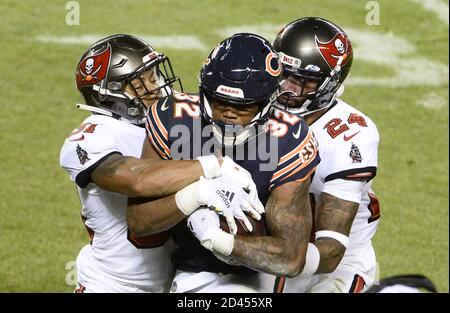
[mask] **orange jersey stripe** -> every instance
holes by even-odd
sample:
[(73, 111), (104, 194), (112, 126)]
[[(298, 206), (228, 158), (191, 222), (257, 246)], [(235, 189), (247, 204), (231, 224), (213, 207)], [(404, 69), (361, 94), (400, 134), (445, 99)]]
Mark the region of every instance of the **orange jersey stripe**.
[[(282, 169), (274, 173), (270, 182), (272, 182), (284, 174), (292, 170), (303, 161), (299, 159)], [(291, 173), (287, 176), (285, 178), (289, 177), (307, 166), (310, 162), (305, 162), (307, 163), (302, 164)], [(314, 160), (317, 155), (317, 149), (314, 150), (314, 155), (309, 159), (310, 161)]]
[(307, 136), (298, 147), (293, 150), (287, 154), (280, 158), (279, 166), (285, 162), (290, 159), (301, 151), (306, 144), (308, 143), (312, 136), (312, 132), (310, 130)]
[(149, 123), (146, 123), (146, 127), (148, 135), (147, 136), (151, 142), (152, 145), (160, 156), (161, 158), (166, 159), (167, 159), (167, 157), (164, 152), (160, 150), (158, 146), (156, 144), (147, 125)]
[[(312, 168), (303, 178), (296, 180), (302, 182), (309, 178), (311, 175), (316, 169), (316, 167)], [(302, 169), (300, 168), (299, 168), (295, 170), (294, 171), (284, 178), (282, 180), (286, 179), (291, 176), (298, 172), (298, 171)]]
[(291, 170), (301, 163), (302, 161), (300, 158), (289, 165), (273, 174), (272, 178), (270, 182), (274, 181), (282, 175)]
[(152, 134), (154, 134), (155, 138), (164, 150), (168, 157), (169, 155), (170, 157), (170, 150), (160, 137), (156, 131), (152, 122), (151, 119), (147, 119), (150, 126), (152, 130)]
[(152, 105), (151, 109), (153, 114), (153, 116), (156, 122), (159, 129), (163, 135), (166, 140), (168, 141), (168, 133), (163, 124), (159, 118), (156, 107), (156, 105)]
[[(303, 178), (295, 180), (295, 181), (302, 182), (309, 178), (316, 169), (316, 167), (315, 167), (311, 169)], [(293, 175), (301, 169), (299, 169), (294, 171), (293, 172), (281, 180), (281, 181), (288, 178), (289, 177)], [(269, 187), (269, 191), (273, 189), (274, 184), (271, 184)], [(313, 242), (312, 240), (311, 242)]]

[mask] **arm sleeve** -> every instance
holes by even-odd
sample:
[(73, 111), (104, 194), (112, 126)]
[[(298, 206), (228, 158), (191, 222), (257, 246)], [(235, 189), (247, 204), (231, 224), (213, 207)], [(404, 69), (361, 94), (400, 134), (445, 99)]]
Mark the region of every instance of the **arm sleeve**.
[(311, 176), (320, 161), (319, 151), (317, 142), (312, 132), (304, 121), (302, 119), (301, 126), (300, 137), (296, 140), (290, 133), (284, 145), (285, 149), (279, 149), (283, 151), (283, 155), (280, 157), (278, 165), (271, 179), (269, 190), (272, 190), (277, 187), (288, 182), (299, 180), (305, 180)]
[(76, 182), (79, 187), (84, 188), (90, 183), (90, 173), (110, 155), (116, 153), (121, 154), (115, 143), (114, 130), (103, 124), (97, 124), (93, 133), (83, 133), (82, 136), (74, 140), (67, 138), (60, 152), (60, 166), (68, 171), (71, 180)]
[(339, 179), (334, 179), (336, 180), (329, 181), (325, 183), (322, 191), (338, 198), (341, 199), (357, 203), (361, 202), (362, 193), (365, 185), (368, 183), (364, 181), (349, 180)]

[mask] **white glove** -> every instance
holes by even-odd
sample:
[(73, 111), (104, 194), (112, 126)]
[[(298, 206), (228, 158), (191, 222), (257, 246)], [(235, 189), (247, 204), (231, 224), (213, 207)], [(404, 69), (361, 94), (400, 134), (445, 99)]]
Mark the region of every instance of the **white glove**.
[(230, 255), (233, 249), (234, 243), (234, 236), (225, 232), (220, 229), (219, 217), (216, 212), (208, 209), (200, 209), (191, 214), (187, 221), (188, 227), (194, 235), (207, 250), (218, 252), (226, 256)]
[(197, 157), (198, 162), (199, 161), (204, 173), (204, 177), (207, 179), (212, 179), (221, 176), (220, 169), (221, 166), (217, 157), (213, 155), (209, 155), (205, 156), (201, 156)]
[(220, 169), (221, 175), (223, 177), (225, 177), (232, 181), (236, 185), (240, 187), (249, 192), (250, 197), (252, 205), (259, 214), (251, 217), (257, 219), (255, 220), (260, 220), (261, 216), (259, 216), (265, 212), (264, 206), (259, 199), (256, 185), (253, 180), (251, 174), (245, 169), (234, 162), (231, 158), (227, 156), (223, 158), (223, 162)]
[(175, 199), (178, 207), (185, 215), (189, 215), (202, 206), (206, 206), (213, 209), (220, 214), (224, 215), (226, 219), (231, 232), (237, 234), (237, 226), (234, 218), (238, 219), (241, 224), (249, 231), (252, 231), (252, 226), (244, 212), (247, 212), (253, 216), (260, 218), (260, 215), (252, 205), (250, 195), (241, 188), (236, 186), (225, 177), (221, 177), (213, 179), (206, 179), (200, 176), (200, 180), (184, 188), (176, 193)]
[(200, 202), (205, 205), (214, 210), (225, 217), (231, 233), (235, 235), (237, 234), (237, 226), (235, 221), (235, 217), (239, 221), (244, 228), (250, 232), (253, 230), (252, 226), (248, 218), (244, 212), (248, 213), (252, 216), (259, 220), (261, 216), (253, 205), (251, 196), (239, 186), (227, 178), (223, 176), (212, 180), (200, 179), (201, 183)]
[(264, 207), (258, 197), (257, 188), (250, 173), (242, 167), (235, 163), (229, 156), (224, 156), (222, 165), (220, 165), (218, 159), (212, 155), (207, 156), (202, 156), (197, 158), (203, 169), (206, 178), (208, 179), (215, 178), (220, 176), (225, 177), (232, 181), (235, 185), (240, 187), (249, 192), (251, 204), (255, 209), (258, 214), (252, 216), (254, 219), (259, 220), (261, 214), (265, 213)]

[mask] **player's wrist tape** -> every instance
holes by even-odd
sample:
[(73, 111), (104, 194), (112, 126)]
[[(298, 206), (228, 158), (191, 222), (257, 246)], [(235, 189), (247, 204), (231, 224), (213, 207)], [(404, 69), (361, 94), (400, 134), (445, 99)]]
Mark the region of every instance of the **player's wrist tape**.
[(315, 274), (319, 266), (320, 260), (320, 253), (318, 249), (314, 244), (308, 242), (308, 246), (305, 259), (305, 263), (302, 272), (298, 275), (301, 277), (309, 277)]
[(197, 181), (185, 187), (179, 191), (175, 194), (175, 198), (176, 204), (179, 210), (183, 212), (187, 216), (193, 213), (200, 205), (198, 199), (199, 192), (200, 186), (200, 181)]
[(220, 176), (220, 165), (219, 161), (216, 156), (212, 155), (207, 155), (209, 156), (203, 156), (197, 157), (198, 162), (199, 161), (204, 173), (204, 178), (209, 179), (215, 178)]
[(213, 242), (212, 249), (217, 252), (218, 252), (223, 255), (228, 256), (232, 253), (234, 245), (234, 236), (230, 234), (223, 231), (221, 231), (218, 236)]
[(315, 234), (315, 239), (317, 240), (320, 238), (326, 237), (328, 238), (332, 238), (336, 240), (342, 244), (346, 249), (349, 243), (349, 237), (335, 231), (321, 230), (322, 231), (317, 231)]

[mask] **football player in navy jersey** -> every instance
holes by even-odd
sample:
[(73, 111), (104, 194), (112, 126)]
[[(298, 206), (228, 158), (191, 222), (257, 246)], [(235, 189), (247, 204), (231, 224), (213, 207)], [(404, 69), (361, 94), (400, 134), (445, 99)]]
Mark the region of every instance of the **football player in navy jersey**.
[[(147, 152), (146, 157), (168, 159), (192, 159), (200, 156), (229, 155), (239, 165), (250, 173), (257, 188), (259, 198), (265, 207), (266, 235), (256, 236), (235, 235), (221, 230), (218, 213), (208, 208), (200, 209), (190, 215), (187, 228), (185, 220), (176, 226), (174, 238), (179, 248), (172, 258), (177, 271), (171, 291), (180, 292), (238, 292), (261, 291), (255, 270), (278, 275), (294, 276), (311, 271), (311, 260), (317, 257), (306, 254), (311, 227), (311, 211), (308, 193), (311, 176), (320, 160), (315, 139), (304, 120), (294, 115), (278, 110), (273, 110), (271, 105), (278, 93), (278, 80), (281, 70), (277, 55), (268, 41), (257, 35), (245, 33), (234, 35), (221, 42), (209, 55), (200, 72), (200, 94), (174, 94), (162, 99), (148, 111), (146, 128), (153, 150)], [(130, 200), (128, 210), (129, 224), (136, 226), (135, 231), (144, 234), (163, 230), (159, 225), (167, 226), (180, 219), (177, 215), (181, 208), (191, 209), (196, 200), (178, 196), (185, 193), (183, 189), (174, 197), (168, 197), (152, 201)], [(232, 202), (235, 198), (233, 192), (222, 194), (225, 199)], [(167, 220), (160, 223), (155, 216), (160, 216), (162, 211)], [(203, 168), (208, 168), (207, 158), (201, 160)]]

